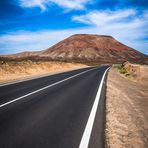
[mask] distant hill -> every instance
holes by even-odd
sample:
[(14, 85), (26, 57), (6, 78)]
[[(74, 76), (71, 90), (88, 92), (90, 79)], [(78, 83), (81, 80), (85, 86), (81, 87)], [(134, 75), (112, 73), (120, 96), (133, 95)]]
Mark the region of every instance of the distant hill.
[(25, 52), (1, 57), (0, 59), (5, 60), (24, 60), (28, 59), (33, 60), (42, 60), (49, 61), (53, 60), (73, 62), (83, 62), (92, 63), (90, 62), (97, 63), (121, 63), (125, 61), (129, 61), (139, 63), (147, 63), (148, 65), (148, 56), (145, 55), (132, 48), (129, 47), (121, 43), (112, 37), (111, 36), (99, 35), (98, 35), (77, 34), (70, 37), (45, 50), (37, 52)]

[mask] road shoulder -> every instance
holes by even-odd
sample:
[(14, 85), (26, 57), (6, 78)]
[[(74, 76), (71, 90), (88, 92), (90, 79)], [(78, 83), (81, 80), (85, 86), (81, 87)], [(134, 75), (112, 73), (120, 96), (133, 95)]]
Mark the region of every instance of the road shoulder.
[(108, 75), (107, 82), (107, 92), (106, 96), (107, 100), (106, 105), (106, 138), (107, 148), (124, 148), (122, 147), (130, 148), (134, 147), (135, 148), (144, 148), (148, 147), (148, 97), (147, 99), (148, 93), (148, 89), (144, 83), (143, 84), (136, 82), (132, 81), (130, 78), (126, 78), (118, 72), (116, 68), (111, 68)]

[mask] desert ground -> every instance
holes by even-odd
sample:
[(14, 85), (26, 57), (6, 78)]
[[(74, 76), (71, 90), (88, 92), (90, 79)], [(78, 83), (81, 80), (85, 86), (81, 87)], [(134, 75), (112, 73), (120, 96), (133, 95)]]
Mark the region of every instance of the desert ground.
[(73, 63), (55, 62), (36, 62), (28, 61), (24, 61), (22, 62), (1, 62), (0, 65), (0, 81), (1, 85), (3, 83), (11, 82), (24, 79), (28, 79), (36, 77), (41, 76), (52, 74), (53, 74), (70, 70), (82, 68), (87, 66), (83, 64)]
[(107, 92), (106, 97), (107, 95), (106, 114), (107, 114), (106, 121), (106, 143), (107, 143), (106, 147), (109, 148), (148, 148), (148, 67), (146, 66), (137, 65), (128, 63), (127, 63), (123, 66), (126, 70), (126, 72), (122, 72), (118, 69), (114, 67), (110, 69), (108, 76), (107, 83)]

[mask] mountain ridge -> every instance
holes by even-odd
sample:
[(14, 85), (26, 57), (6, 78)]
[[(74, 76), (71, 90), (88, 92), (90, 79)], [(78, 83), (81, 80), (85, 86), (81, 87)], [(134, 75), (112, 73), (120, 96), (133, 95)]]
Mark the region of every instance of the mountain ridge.
[(79, 34), (75, 34), (63, 40), (49, 48), (45, 50), (34, 52), (25, 52), (7, 56), (3, 56), (3, 58), (13, 60), (29, 59), (32, 60), (43, 60), (48, 61), (52, 60), (72, 62), (83, 62), (108, 63), (121, 63), (125, 61), (129, 61), (137, 63), (144, 63), (144, 64), (148, 62), (148, 56), (143, 54), (136, 50), (118, 41), (114, 38), (112, 36), (104, 35), (97, 35)]

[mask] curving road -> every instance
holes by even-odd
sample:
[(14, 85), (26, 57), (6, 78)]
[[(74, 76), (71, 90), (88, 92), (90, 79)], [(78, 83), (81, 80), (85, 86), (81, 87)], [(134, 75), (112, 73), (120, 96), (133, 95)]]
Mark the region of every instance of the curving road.
[[(103, 66), (101, 67), (94, 67), (86, 68), (44, 77), (21, 82), (7, 85), (0, 86), (0, 147), (3, 148), (87, 148), (85, 147), (93, 148), (97, 148), (104, 147), (104, 137), (103, 133), (104, 123), (104, 100), (105, 87), (102, 83), (105, 77), (105, 72), (109, 66)], [(97, 99), (98, 96), (99, 105), (94, 103)], [(97, 107), (96, 113), (92, 110)], [(102, 94), (98, 94), (100, 88)], [(100, 82), (104, 86), (100, 87)], [(94, 119), (91, 116), (93, 113)], [(89, 121), (93, 123), (88, 123)]]

